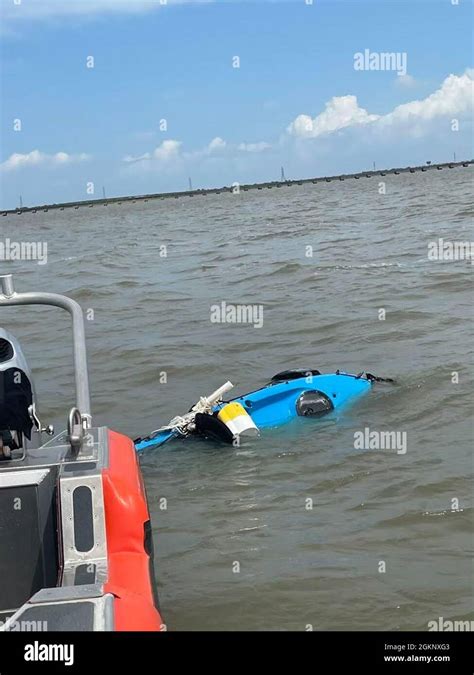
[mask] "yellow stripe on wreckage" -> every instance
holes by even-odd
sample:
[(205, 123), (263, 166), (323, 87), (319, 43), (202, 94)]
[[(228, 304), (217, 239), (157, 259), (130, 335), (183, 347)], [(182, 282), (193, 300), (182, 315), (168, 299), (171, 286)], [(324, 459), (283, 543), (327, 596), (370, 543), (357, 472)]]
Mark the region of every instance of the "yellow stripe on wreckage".
[(230, 402), (221, 409), (218, 414), (218, 419), (226, 425), (235, 436), (239, 437), (242, 435), (256, 436), (260, 433), (258, 429), (251, 417), (240, 403), (236, 402)]

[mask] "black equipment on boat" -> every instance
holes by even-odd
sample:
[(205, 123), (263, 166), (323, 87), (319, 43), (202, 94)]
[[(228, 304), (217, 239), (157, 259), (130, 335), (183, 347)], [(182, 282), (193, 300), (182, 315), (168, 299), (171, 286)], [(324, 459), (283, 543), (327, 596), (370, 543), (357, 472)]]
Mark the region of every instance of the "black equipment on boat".
[(31, 373), (18, 341), (15, 337), (5, 330), (0, 328), (0, 457), (9, 457), (12, 450), (24, 449), (24, 437), (31, 441), (31, 434), (35, 421), (35, 394), (31, 379)]

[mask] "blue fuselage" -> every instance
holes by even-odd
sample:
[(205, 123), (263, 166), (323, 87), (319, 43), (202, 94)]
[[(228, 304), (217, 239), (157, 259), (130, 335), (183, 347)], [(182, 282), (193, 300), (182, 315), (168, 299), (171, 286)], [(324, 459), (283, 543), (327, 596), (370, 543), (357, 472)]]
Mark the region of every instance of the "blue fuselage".
[[(330, 400), (336, 411), (351, 402), (361, 395), (369, 391), (372, 384), (365, 379), (342, 373), (339, 374), (326, 374), (272, 383), (260, 389), (231, 400), (240, 403), (251, 416), (256, 425), (260, 429), (277, 426), (288, 422), (298, 416), (296, 402), (303, 393), (316, 390), (326, 395)], [(214, 409), (218, 410), (224, 404), (221, 404)]]
[[(316, 416), (311, 414), (311, 392), (320, 392), (323, 396), (321, 397), (328, 407), (323, 413), (339, 410), (369, 391), (372, 385), (367, 379), (346, 373), (333, 373), (273, 382), (259, 389), (239, 397), (230, 400), (239, 402), (250, 415), (259, 429), (280, 426), (301, 415)], [(168, 430), (162, 430), (144, 439), (137, 440), (135, 444), (137, 451), (158, 447), (178, 436), (176, 432)], [(305, 410), (302, 411), (301, 401), (306, 397), (310, 398)], [(214, 407), (213, 411), (218, 411), (227, 401)]]

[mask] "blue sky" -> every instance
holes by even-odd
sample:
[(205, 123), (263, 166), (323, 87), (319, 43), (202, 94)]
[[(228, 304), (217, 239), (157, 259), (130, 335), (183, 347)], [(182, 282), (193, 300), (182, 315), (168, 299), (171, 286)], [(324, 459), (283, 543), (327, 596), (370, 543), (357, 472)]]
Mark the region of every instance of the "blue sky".
[[(191, 175), (194, 188), (277, 179), (283, 164), (288, 178), (330, 174), (371, 168), (374, 160), (379, 168), (445, 160), (472, 157), (472, 120), (469, 99), (472, 94), (471, 46), (472, 4), (466, 0), (376, 0), (369, 2), (362, 0), (290, 0), (286, 2), (169, 2), (132, 0), (25, 0), (1, 0), (3, 101), (1, 154), (2, 208), (16, 207), (20, 193), (26, 205), (91, 198), (86, 186), (93, 182), (97, 198), (105, 185), (107, 196), (186, 189)], [(407, 68), (382, 69), (374, 60), (373, 69), (355, 70), (353, 56), (368, 49), (370, 54), (395, 53)], [(85, 67), (88, 56), (94, 58), (94, 68)], [(14, 120), (21, 120), (21, 130), (14, 130)], [(241, 67), (232, 67), (237, 55)], [(167, 130), (159, 130), (164, 118)]]

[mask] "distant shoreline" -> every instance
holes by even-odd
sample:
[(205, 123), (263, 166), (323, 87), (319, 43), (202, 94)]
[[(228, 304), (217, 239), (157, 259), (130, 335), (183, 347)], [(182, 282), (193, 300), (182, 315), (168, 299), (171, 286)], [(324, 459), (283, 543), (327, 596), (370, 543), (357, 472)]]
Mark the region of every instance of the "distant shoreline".
[(202, 189), (183, 191), (107, 198), (48, 204), (29, 207), (19, 207), (15, 209), (0, 210), (2, 216), (32, 212), (55, 210), (74, 209), (119, 203), (146, 201), (154, 199), (164, 199), (201, 196), (224, 193), (234, 193), (243, 191), (279, 188), (286, 186), (301, 185), (311, 183), (315, 184), (320, 183), (353, 179), (368, 178), (375, 176), (398, 175), (404, 173), (424, 172), (434, 170), (451, 169), (455, 167), (467, 167), (474, 164), (474, 159), (461, 161), (399, 168), (383, 169), (331, 176), (317, 177), (295, 180), (276, 181), (260, 183), (246, 184), (235, 183), (232, 187), (226, 186), (219, 188)]

